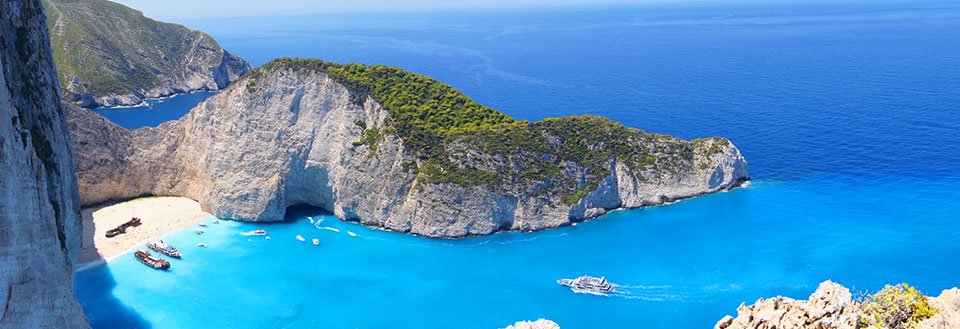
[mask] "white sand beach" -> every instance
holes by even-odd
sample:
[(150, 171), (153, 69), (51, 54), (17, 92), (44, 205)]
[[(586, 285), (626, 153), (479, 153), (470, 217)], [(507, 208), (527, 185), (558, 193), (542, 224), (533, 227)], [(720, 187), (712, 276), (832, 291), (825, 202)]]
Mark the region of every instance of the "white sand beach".
[[(214, 220), (213, 215), (204, 212), (196, 201), (181, 197), (146, 197), (123, 202), (82, 209), (83, 231), (83, 247), (77, 259), (77, 270), (109, 261), (148, 241), (191, 226), (205, 220)], [(126, 233), (112, 238), (106, 238), (106, 232), (131, 219), (133, 217), (142, 218), (142, 225), (129, 228)]]

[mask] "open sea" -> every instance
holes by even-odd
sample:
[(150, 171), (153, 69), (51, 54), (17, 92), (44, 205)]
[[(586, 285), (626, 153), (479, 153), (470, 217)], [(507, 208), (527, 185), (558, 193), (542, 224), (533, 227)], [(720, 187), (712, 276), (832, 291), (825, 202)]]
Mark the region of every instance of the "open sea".
[[(904, 4), (704, 6), (662, 5), (541, 10), (328, 15), (180, 21), (213, 35), (227, 49), (259, 65), (279, 56), (316, 57), (331, 61), (394, 65), (443, 80), (481, 102), (525, 120), (585, 113), (602, 115), (644, 130), (690, 138), (720, 135), (730, 138), (749, 160), (753, 183), (744, 188), (659, 207), (616, 212), (576, 226), (535, 233), (508, 233), (457, 240), (436, 240), (377, 230), (342, 221), (318, 209), (292, 208), (286, 222), (274, 224), (223, 223), (210, 226), (203, 236), (186, 229), (165, 239), (183, 250), (184, 260), (172, 260), (171, 272), (152, 271), (126, 255), (106, 265), (77, 273), (77, 294), (95, 328), (502, 328), (519, 320), (552, 319), (565, 328), (709, 328), (741, 303), (776, 295), (805, 299), (821, 281), (832, 279), (858, 292), (879, 290), (885, 284), (909, 282), (931, 296), (960, 284), (960, 3), (919, 2)], [(99, 110), (124, 126), (138, 127), (180, 117), (196, 101), (153, 104), (153, 110)], [(554, 281), (586, 274), (603, 275), (620, 286), (619, 292), (607, 297), (573, 293)], [(240, 234), (260, 227), (267, 230), (272, 240)], [(297, 234), (321, 240), (319, 247), (295, 240)]]

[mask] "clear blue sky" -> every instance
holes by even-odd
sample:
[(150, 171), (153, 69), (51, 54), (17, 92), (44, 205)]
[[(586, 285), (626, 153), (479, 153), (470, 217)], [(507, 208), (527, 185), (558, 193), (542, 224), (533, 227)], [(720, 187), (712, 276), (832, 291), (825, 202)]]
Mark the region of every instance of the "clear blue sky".
[(602, 5), (612, 5), (673, 2), (699, 2), (716, 3), (724, 0), (199, 0), (113, 0), (142, 11), (149, 17), (160, 19), (261, 16), (288, 15), (345, 12), (369, 12), (477, 9), (489, 9), (519, 7), (552, 7)]

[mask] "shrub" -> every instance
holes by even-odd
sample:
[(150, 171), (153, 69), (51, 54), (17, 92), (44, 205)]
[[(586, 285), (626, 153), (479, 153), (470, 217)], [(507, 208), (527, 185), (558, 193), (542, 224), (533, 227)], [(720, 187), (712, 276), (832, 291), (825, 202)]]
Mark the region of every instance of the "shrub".
[(858, 324), (858, 328), (882, 328), (911, 329), (916, 328), (918, 323), (933, 316), (937, 312), (929, 304), (927, 298), (915, 288), (903, 283), (892, 286), (888, 285), (875, 294), (866, 298), (861, 304), (864, 316)]

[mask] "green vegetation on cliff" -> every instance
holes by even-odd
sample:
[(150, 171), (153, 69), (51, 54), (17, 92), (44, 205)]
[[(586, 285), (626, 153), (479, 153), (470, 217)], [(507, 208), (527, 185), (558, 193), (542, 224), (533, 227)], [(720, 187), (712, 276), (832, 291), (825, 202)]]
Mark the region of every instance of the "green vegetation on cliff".
[[(146, 17), (141, 12), (117, 3), (105, 0), (42, 0), (47, 13), (52, 47), (62, 89), (69, 100), (81, 102), (84, 94), (90, 97), (112, 96), (143, 93), (158, 87), (186, 88), (206, 83), (211, 84), (228, 77), (213, 78), (215, 74), (229, 75), (228, 71), (236, 71), (234, 78), (249, 70), (249, 64), (223, 51), (213, 38), (201, 32), (188, 29), (182, 25), (159, 22)], [(196, 81), (199, 76), (205, 76), (205, 81)], [(227, 81), (216, 82), (224, 87)]]
[[(475, 102), (454, 88), (432, 78), (389, 66), (329, 63), (321, 60), (282, 58), (268, 63), (248, 75), (247, 90), (253, 92), (263, 72), (284, 69), (305, 69), (324, 73), (348, 88), (353, 102), (360, 104), (369, 96), (381, 104), (391, 115), (383, 132), (401, 137), (405, 146), (416, 154), (421, 163), (418, 171), (430, 182), (482, 186), (508, 183), (512, 186), (530, 187), (562, 194), (565, 202), (574, 203), (599, 184), (600, 180), (612, 174), (612, 163), (623, 163), (637, 176), (654, 167), (667, 171), (677, 172), (680, 164), (693, 160), (692, 145), (669, 136), (651, 134), (622, 125), (606, 118), (588, 115), (546, 119), (538, 122), (518, 121), (498, 111)], [(380, 129), (364, 127), (363, 137), (356, 145), (369, 145), (375, 154), (376, 144), (383, 138)], [(551, 186), (534, 186), (539, 182), (546, 182)]]

